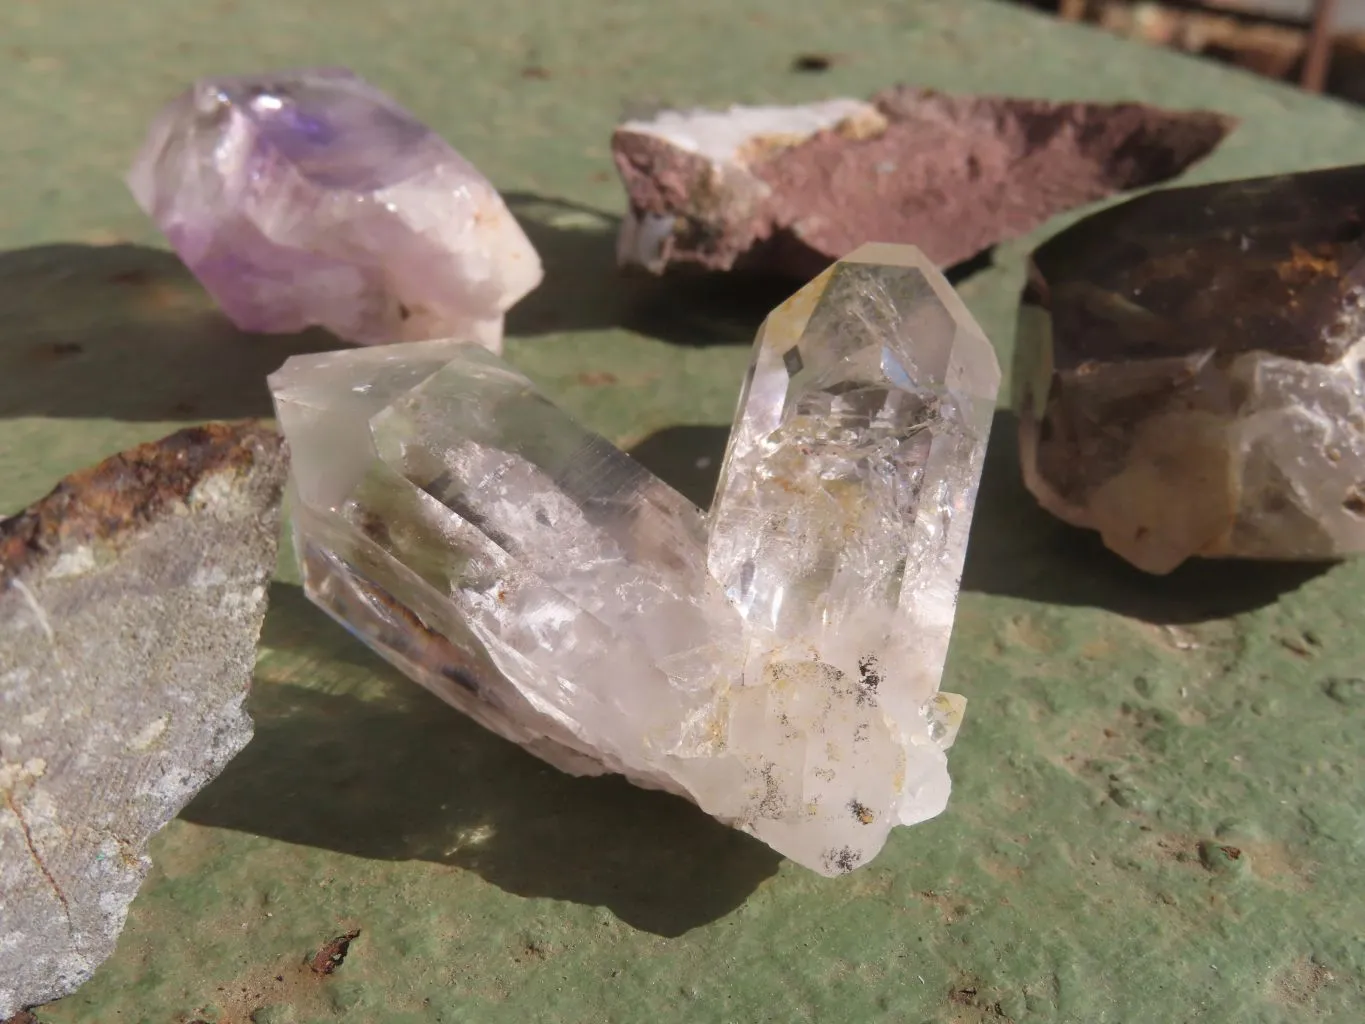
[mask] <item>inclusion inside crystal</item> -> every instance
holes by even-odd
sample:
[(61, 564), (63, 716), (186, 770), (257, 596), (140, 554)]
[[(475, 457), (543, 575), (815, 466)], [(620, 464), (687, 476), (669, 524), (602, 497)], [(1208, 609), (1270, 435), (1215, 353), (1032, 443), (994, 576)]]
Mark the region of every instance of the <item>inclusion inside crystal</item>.
[(608, 442), (572, 421), (516, 370), (471, 344), (438, 341), (291, 359), (270, 381), (294, 458), (295, 525), (308, 595), (402, 670), (494, 730), (569, 772), (620, 772), (638, 784), (676, 792), (818, 872), (837, 875), (872, 859), (892, 828), (941, 813), (950, 792), (945, 755), (962, 717), (963, 699), (938, 692), (974, 499), (999, 376), (993, 351), (949, 285), (919, 252), (908, 247), (873, 245), (842, 260), (770, 315), (757, 340), (714, 506), (707, 515)]

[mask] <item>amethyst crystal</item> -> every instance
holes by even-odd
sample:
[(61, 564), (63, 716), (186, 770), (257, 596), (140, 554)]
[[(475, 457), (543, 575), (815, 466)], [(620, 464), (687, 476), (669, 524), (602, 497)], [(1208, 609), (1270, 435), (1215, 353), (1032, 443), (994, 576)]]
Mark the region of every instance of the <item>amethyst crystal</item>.
[(444, 140), (370, 84), (345, 70), (308, 70), (269, 75), (201, 80), (158, 115), (127, 179), (134, 196), (228, 316), (243, 330), (276, 333), (320, 325), (349, 340), (367, 344), (438, 337), (464, 338), (500, 350), (504, 312), (539, 283), (543, 272), (536, 252), (492, 185)]

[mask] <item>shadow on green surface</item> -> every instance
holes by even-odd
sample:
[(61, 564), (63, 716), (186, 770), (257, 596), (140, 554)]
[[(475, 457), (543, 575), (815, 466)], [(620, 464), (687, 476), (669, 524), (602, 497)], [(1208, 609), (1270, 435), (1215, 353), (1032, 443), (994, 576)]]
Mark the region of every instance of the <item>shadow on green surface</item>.
[(616, 263), (616, 237), (621, 218), (576, 204), (526, 193), (509, 193), (504, 197), (543, 259), (546, 280), (508, 313), (507, 334), (517, 336), (623, 328), (670, 343), (697, 347), (721, 344), (750, 344), (765, 315), (801, 285), (789, 279), (755, 274), (690, 272), (685, 266), (660, 277), (637, 269), (622, 270)]
[[(1045, 603), (1099, 607), (1157, 624), (1186, 624), (1249, 611), (1272, 602), (1331, 568), (1326, 564), (1196, 560), (1161, 578), (1137, 570), (1104, 547), (1097, 533), (1073, 528), (1045, 512), (1025, 489), (1020, 475), (1015, 414), (1002, 410), (996, 414), (962, 579), (962, 590), (1024, 598)], [(676, 426), (653, 433), (629, 452), (633, 457), (704, 510), (711, 504), (728, 437), (728, 428), (709, 426)]]
[[(638, 268), (622, 269), (616, 262), (616, 238), (621, 218), (588, 207), (526, 193), (510, 193), (504, 196), (542, 258), (546, 280), (507, 314), (507, 333), (512, 336), (532, 336), (551, 333), (623, 328), (670, 343), (692, 346), (723, 344), (749, 345), (766, 315), (800, 288), (804, 280), (760, 272), (707, 272), (685, 265), (671, 267), (666, 275), (656, 276)], [(993, 247), (943, 271), (953, 285), (992, 265)]]
[(619, 777), (575, 778), (553, 769), (485, 730), (398, 674), (308, 603), (297, 586), (276, 583), (261, 642), (282, 676), (335, 675), (337, 662), (361, 666), (384, 681), (383, 699), (369, 700), (270, 681), (259, 682), (249, 701), (257, 732), (251, 744), (182, 813), (190, 821), (372, 859), (428, 861), (470, 870), (509, 893), (605, 907), (634, 928), (675, 937), (733, 911), (776, 869), (781, 859), (761, 843), (721, 825), (679, 798), (635, 788)]
[(1097, 533), (1068, 526), (1042, 509), (1023, 486), (1018, 455), (1017, 420), (1013, 412), (998, 410), (995, 416), (962, 579), (963, 590), (1017, 597), (1048, 603), (1104, 608), (1155, 624), (1181, 624), (1221, 618), (1262, 607), (1327, 571), (1331, 564), (1204, 560), (1192, 560), (1167, 576), (1153, 576), (1135, 568), (1104, 547)]
[(0, 416), (103, 418), (125, 421), (236, 419), (271, 415), (271, 402), (264, 378), (292, 354), (333, 350), (344, 344), (320, 329), (296, 335), (261, 336), (241, 333), (213, 307), (212, 301), (172, 253), (135, 245), (52, 244), (0, 254)]

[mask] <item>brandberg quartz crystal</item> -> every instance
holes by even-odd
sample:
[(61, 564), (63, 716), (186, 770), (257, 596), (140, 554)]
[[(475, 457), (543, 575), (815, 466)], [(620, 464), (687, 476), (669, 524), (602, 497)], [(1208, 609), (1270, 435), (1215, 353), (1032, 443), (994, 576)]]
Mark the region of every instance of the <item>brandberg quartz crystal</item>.
[(1097, 529), (1109, 547), (1142, 569), (1163, 574), (1193, 556), (1311, 559), (1333, 558), (1365, 550), (1365, 295), (1365, 167), (1347, 167), (1279, 177), (1220, 183), (1149, 194), (1094, 215), (1047, 242), (1034, 254), (1032, 278), (1021, 316), (1015, 395), (1026, 484), (1046, 508), (1073, 524)]
[(838, 263), (770, 315), (757, 340), (714, 508), (708, 516), (605, 440), (573, 422), (513, 369), (474, 345), (437, 341), (293, 358), (270, 381), (292, 454), (297, 546), (308, 595), (398, 667), (487, 726), (568, 772), (620, 772), (638, 784), (672, 791), (825, 875), (848, 871), (876, 855), (891, 828), (942, 812), (950, 792), (945, 755), (962, 714), (963, 699), (938, 692), (967, 536), (999, 375), (993, 351), (953, 291), (921, 253), (909, 247), (868, 245)]
[(319, 324), (346, 339), (366, 344), (450, 336), (473, 341), (500, 352), (504, 312), (541, 282), (542, 268), (535, 250), (491, 184), (444, 140), (381, 92), (348, 71), (326, 69), (201, 81), (168, 105), (155, 120), (127, 179), (134, 196), (228, 316), (244, 330), (279, 334)]

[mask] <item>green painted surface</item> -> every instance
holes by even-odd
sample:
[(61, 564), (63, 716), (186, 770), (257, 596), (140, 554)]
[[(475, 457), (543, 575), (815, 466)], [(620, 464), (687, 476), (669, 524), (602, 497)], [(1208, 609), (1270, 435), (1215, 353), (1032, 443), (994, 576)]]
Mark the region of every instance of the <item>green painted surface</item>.
[[(306, 604), (288, 572), (274, 588), (254, 701), (258, 739), (152, 846), (156, 862), (114, 957), (80, 993), (40, 1011), (43, 1022), (608, 1022), (1359, 1021), (1365, 1013), (1365, 806), (1356, 739), (1365, 717), (1365, 642), (1358, 631), (1365, 570), (1195, 565), (1166, 580), (1144, 578), (1037, 511), (1018, 485), (1011, 418), (1002, 412), (987, 469), (946, 687), (970, 696), (969, 717), (951, 759), (957, 787), (944, 817), (895, 836), (875, 864), (837, 881), (817, 879), (676, 800), (613, 781), (568, 779), (482, 732), (385, 667)], [(982, 2), (839, 3), (835, 0), (692, 0), (687, 4), (438, 0), (225, 0), (193, 4), (168, 0), (10, 0), (0, 12), (0, 509), (18, 509), (66, 472), (186, 421), (269, 412), (262, 377), (288, 353), (328, 345), (326, 338), (245, 339), (223, 324), (125, 196), (119, 176), (155, 106), (198, 74), (315, 63), (351, 64), (429, 119), (511, 193), (546, 258), (550, 281), (513, 315), (511, 356), (584, 420), (702, 495), (707, 481), (696, 460), (719, 453), (752, 329), (769, 299), (735, 289), (621, 281), (611, 270), (612, 213), (620, 204), (606, 149), (612, 123), (632, 105), (811, 99), (912, 81), (950, 89), (1211, 106), (1244, 117), (1244, 127), (1190, 179), (1209, 179), (1365, 159), (1365, 115), (1247, 78)], [(962, 290), (1007, 361), (1025, 241), (1004, 247)], [(324, 940), (356, 926), (363, 931), (336, 974), (318, 979), (299, 966)], [(791, 57), (810, 50), (843, 55), (824, 75), (791, 74)]]

